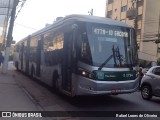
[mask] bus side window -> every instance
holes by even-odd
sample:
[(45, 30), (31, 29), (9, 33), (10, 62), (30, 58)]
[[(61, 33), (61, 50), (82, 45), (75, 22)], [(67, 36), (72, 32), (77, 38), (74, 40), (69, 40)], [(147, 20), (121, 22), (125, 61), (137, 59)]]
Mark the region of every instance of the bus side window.
[(51, 66), (49, 65), (54, 65), (58, 63), (62, 60), (61, 57), (61, 55), (60, 54), (63, 48), (64, 38), (64, 34), (60, 32), (59, 33), (55, 33), (52, 31), (50, 32), (45, 35), (44, 36), (44, 61), (46, 65)]

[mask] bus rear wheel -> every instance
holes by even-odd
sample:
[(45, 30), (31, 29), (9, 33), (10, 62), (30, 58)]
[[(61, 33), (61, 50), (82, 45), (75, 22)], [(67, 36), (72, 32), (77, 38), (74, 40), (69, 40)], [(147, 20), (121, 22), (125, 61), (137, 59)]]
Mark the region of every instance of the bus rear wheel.
[(35, 72), (35, 70), (33, 66), (31, 69), (31, 78), (34, 78)]
[(58, 82), (59, 76), (57, 72), (54, 72), (53, 75), (53, 80), (52, 78), (53, 84), (52, 86), (54, 90), (59, 91), (59, 86)]

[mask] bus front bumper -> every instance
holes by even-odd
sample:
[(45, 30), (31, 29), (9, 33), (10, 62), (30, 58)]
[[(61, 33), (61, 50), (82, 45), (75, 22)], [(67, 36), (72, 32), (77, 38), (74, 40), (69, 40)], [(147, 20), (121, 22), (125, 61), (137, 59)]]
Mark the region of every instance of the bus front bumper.
[(138, 79), (125, 81), (101, 81), (93, 80), (83, 77), (79, 77), (79, 78), (76, 85), (77, 85), (76, 88), (77, 88), (76, 91), (76, 95), (95, 95), (116, 94), (120, 94), (131, 93), (137, 91), (139, 84)]

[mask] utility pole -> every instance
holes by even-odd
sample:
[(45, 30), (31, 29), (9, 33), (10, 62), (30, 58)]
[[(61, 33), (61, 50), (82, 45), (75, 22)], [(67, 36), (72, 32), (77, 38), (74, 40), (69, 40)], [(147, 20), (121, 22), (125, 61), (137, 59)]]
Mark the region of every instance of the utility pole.
[(135, 0), (134, 2), (136, 5), (135, 9), (136, 7), (136, 13), (134, 21), (134, 26), (136, 33), (135, 31), (136, 39), (137, 39), (138, 26), (138, 0)]
[[(132, 6), (127, 12), (127, 18), (131, 19), (129, 20), (134, 20), (134, 26), (136, 33), (138, 28), (138, 22), (137, 24), (138, 20), (136, 19), (138, 19), (137, 15), (138, 17), (138, 9), (137, 0), (132, 0)], [(133, 5), (136, 4), (136, 6)]]
[(5, 74), (7, 73), (8, 65), (10, 50), (10, 46), (13, 39), (12, 35), (14, 23), (15, 16), (16, 12), (16, 8), (18, 4), (19, 0), (14, 0), (13, 4), (13, 8), (12, 8), (10, 21), (7, 37), (6, 44), (5, 48), (6, 46), (5, 50), (4, 63), (3, 61), (2, 73)]
[(157, 41), (154, 42), (157, 44), (157, 58), (158, 56), (159, 48), (160, 36), (160, 10), (159, 13), (159, 22), (158, 33), (158, 37)]
[(158, 33), (158, 40), (160, 40), (160, 10), (159, 12), (159, 20)]
[(138, 16), (137, 18), (138, 14), (138, 1), (136, 0), (132, 0), (132, 6), (127, 12), (127, 18), (129, 18), (129, 19), (134, 21), (135, 35), (137, 40), (137, 38), (138, 24)]

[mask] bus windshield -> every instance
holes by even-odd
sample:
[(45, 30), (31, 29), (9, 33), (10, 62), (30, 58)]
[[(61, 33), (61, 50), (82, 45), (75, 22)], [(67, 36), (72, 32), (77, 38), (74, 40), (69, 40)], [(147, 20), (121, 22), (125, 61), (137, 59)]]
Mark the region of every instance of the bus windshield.
[[(81, 61), (94, 66), (100, 66), (107, 67), (113, 68), (114, 67), (126, 67), (130, 66), (134, 64), (137, 58), (137, 54), (136, 41), (133, 36), (134, 32), (133, 30), (128, 28), (116, 26), (112, 26), (104, 24), (98, 24), (90, 23), (86, 23), (81, 29), (81, 52), (80, 57)], [(107, 62), (104, 61), (108, 60), (107, 61)]]

